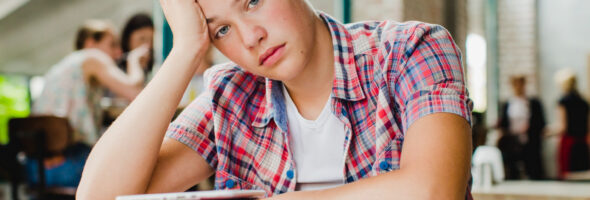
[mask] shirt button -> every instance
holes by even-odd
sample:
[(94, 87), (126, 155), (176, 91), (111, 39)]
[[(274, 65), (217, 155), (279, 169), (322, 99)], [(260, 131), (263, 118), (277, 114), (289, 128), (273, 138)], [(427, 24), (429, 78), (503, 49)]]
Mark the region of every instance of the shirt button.
[(231, 180), (227, 180), (225, 184), (227, 188), (231, 188), (230, 189), (234, 187), (235, 185), (235, 181)]
[(386, 161), (382, 161), (379, 166), (381, 166), (379, 167), (383, 170), (389, 170), (390, 166), (390, 164)]
[(294, 175), (294, 174), (293, 170), (288, 170), (286, 174), (288, 179), (293, 179)]

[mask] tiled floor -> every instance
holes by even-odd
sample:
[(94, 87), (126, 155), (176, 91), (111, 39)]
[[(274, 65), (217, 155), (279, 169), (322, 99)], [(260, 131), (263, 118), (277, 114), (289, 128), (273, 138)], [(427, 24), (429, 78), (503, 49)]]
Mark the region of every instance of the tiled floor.
[(480, 200), (557, 200), (590, 200), (590, 182), (571, 182), (549, 181), (506, 181), (487, 189), (479, 189), (472, 191), (475, 199)]

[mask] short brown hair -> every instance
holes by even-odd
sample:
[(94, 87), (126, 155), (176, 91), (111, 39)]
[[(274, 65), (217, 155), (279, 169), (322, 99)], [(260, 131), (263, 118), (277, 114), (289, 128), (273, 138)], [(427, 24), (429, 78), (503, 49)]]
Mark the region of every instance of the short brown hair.
[(96, 41), (98, 41), (102, 40), (107, 33), (114, 30), (112, 25), (109, 22), (101, 20), (88, 20), (79, 28), (77, 34), (75, 44), (76, 51), (84, 48), (85, 41), (90, 38), (91, 38)]

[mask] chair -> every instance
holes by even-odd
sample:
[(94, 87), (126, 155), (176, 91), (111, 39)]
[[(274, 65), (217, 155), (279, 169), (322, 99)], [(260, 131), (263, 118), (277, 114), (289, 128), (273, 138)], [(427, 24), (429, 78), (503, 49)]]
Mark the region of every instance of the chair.
[(68, 187), (46, 187), (44, 160), (60, 154), (72, 143), (72, 130), (67, 119), (53, 116), (36, 116), (24, 118), (14, 118), (9, 121), (9, 134), (10, 140), (8, 147), (11, 154), (10, 164), (13, 176), (11, 180), (13, 199), (18, 200), (18, 187), (23, 179), (20, 174), (23, 174), (23, 166), (18, 160), (19, 154), (23, 153), (29, 159), (37, 161), (38, 170), (39, 184), (30, 187), (28, 191), (38, 199), (44, 200), (61, 199), (74, 199), (76, 188)]
[(493, 146), (488, 146), (484, 145), (478, 147), (475, 151), (473, 155), (472, 162), (473, 186), (473, 190), (483, 189), (484, 190), (489, 190), (492, 186), (493, 183), (499, 183), (503, 181), (505, 177), (503, 163), (502, 159), (502, 155), (500, 151), (497, 147)]

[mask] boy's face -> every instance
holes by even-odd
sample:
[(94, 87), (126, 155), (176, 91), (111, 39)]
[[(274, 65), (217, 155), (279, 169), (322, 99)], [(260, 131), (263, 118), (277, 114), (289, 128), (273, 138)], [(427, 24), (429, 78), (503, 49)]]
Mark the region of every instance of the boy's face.
[(199, 0), (198, 2), (208, 22), (209, 31), (212, 42), (223, 54), (249, 72), (276, 80), (287, 81), (297, 76), (312, 57), (311, 53), (315, 43), (314, 39), (315, 27), (313, 27), (314, 14), (303, 0)]

